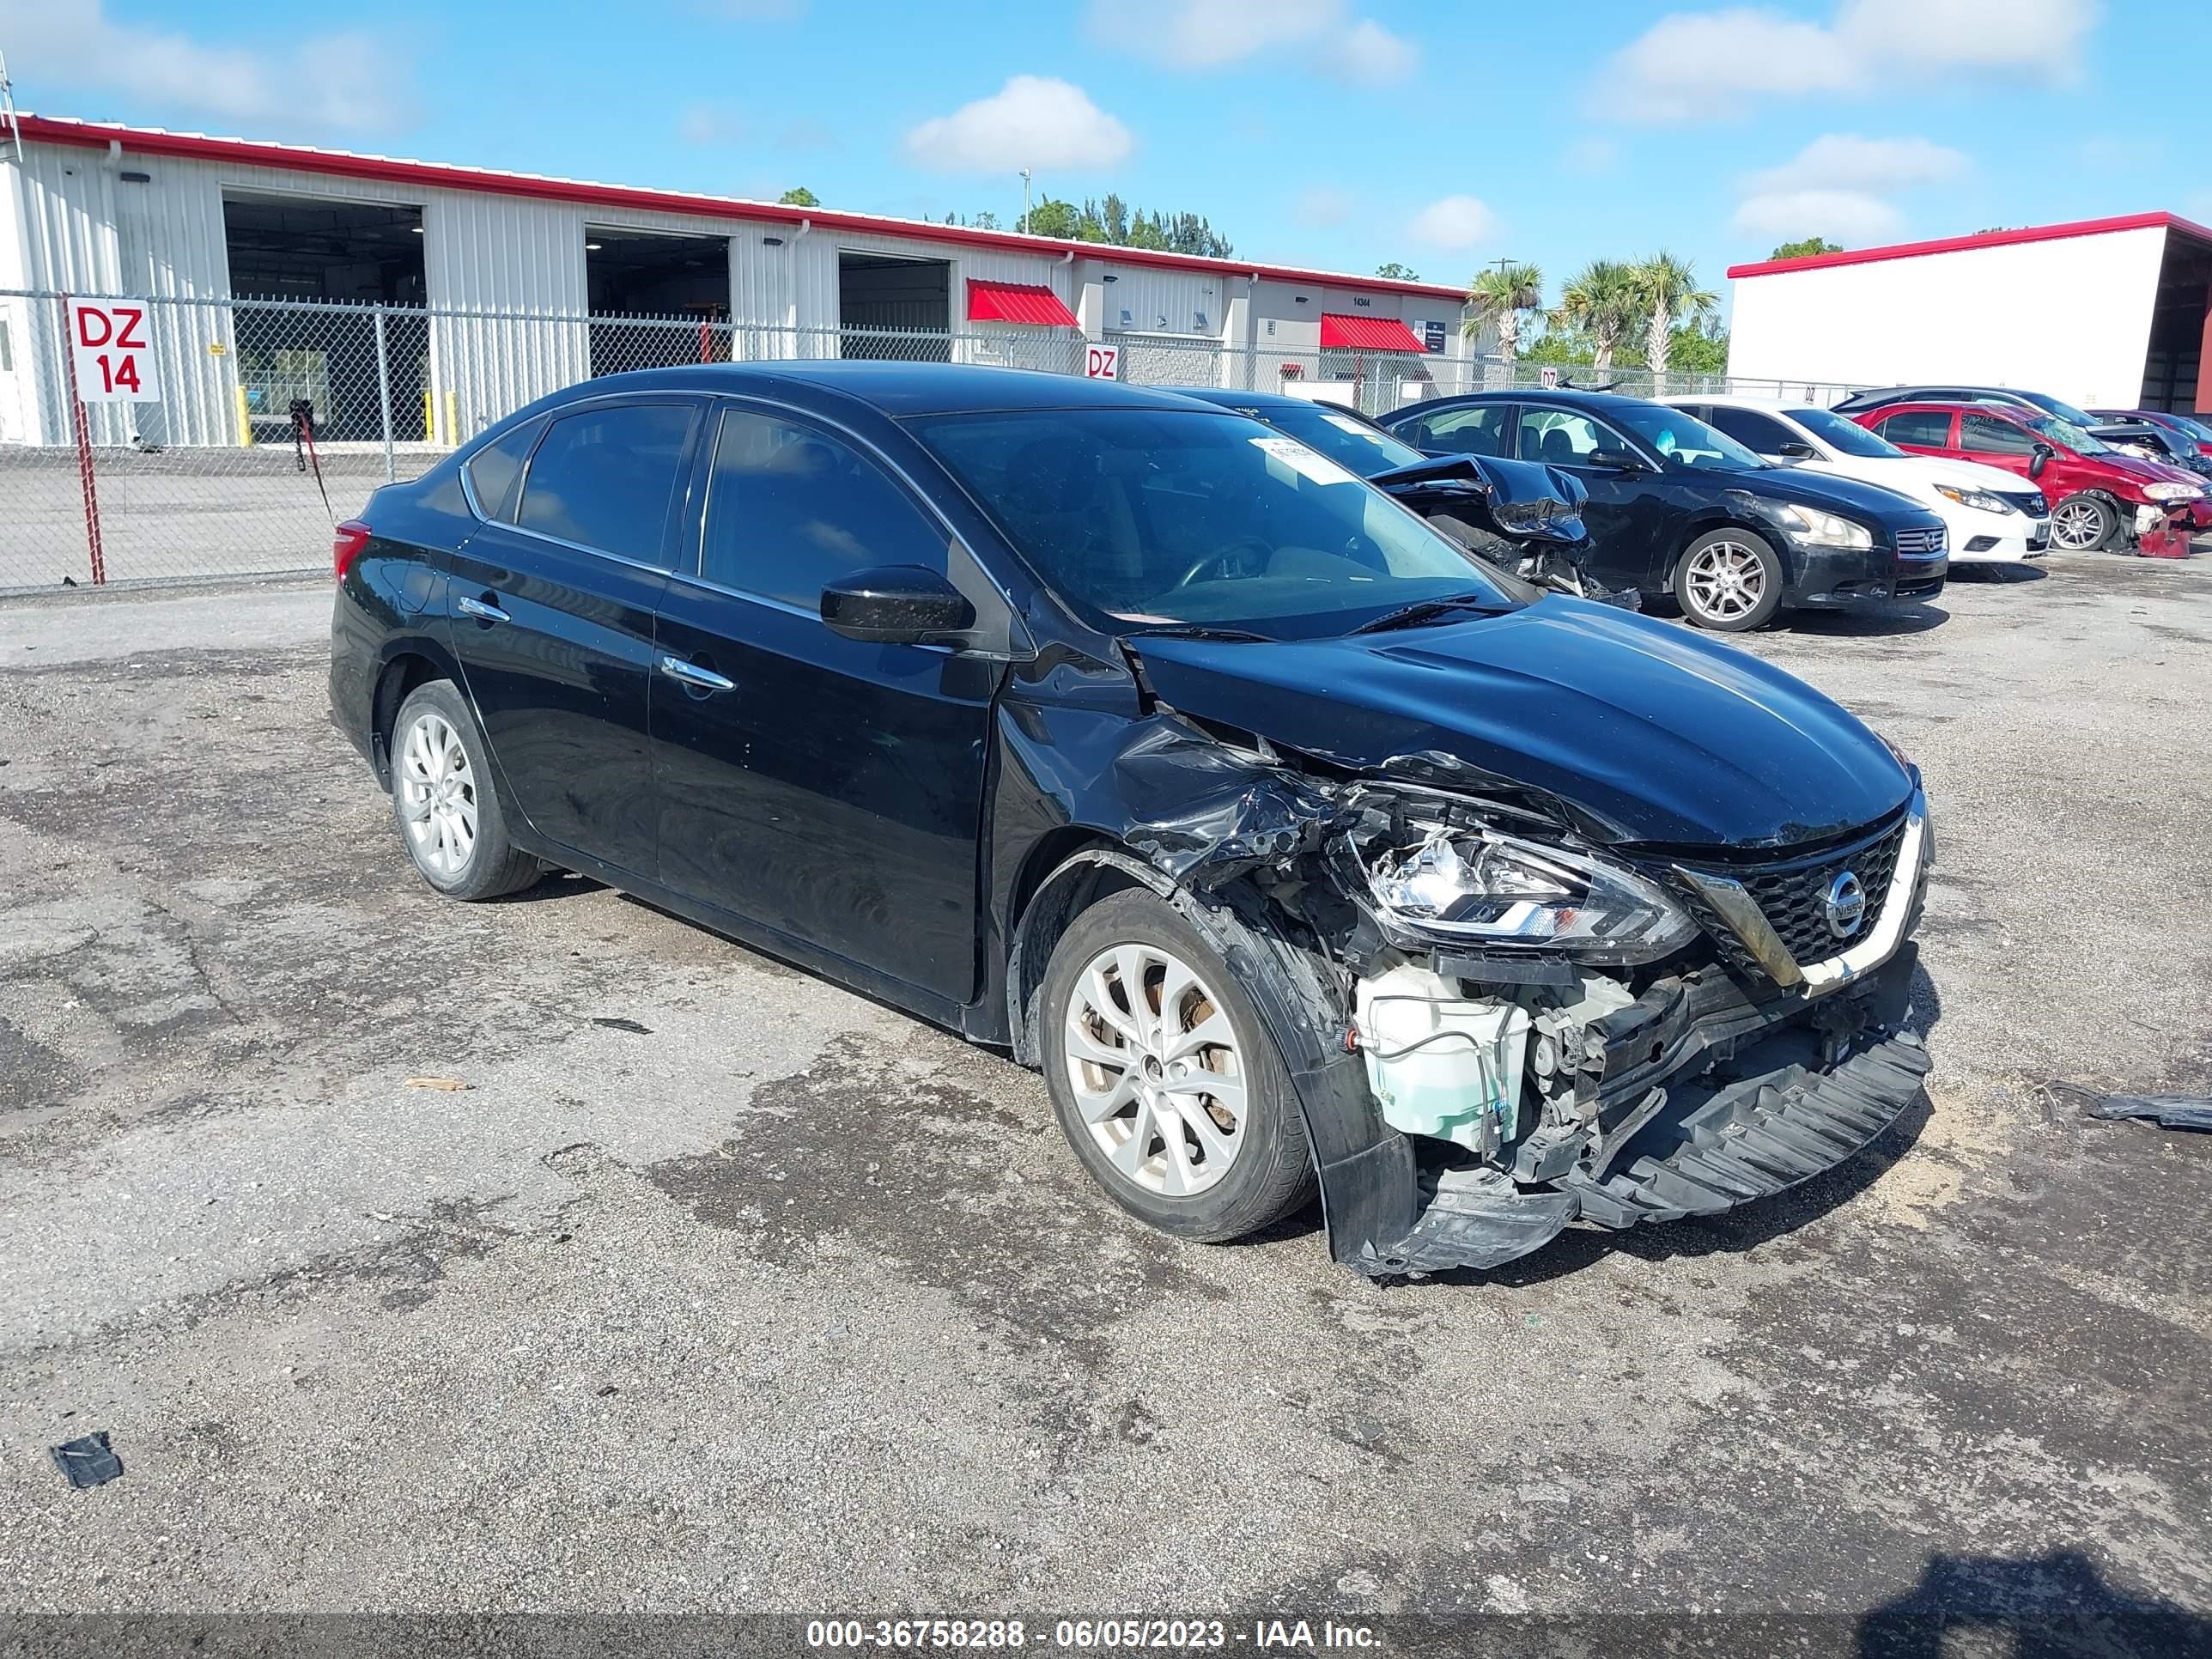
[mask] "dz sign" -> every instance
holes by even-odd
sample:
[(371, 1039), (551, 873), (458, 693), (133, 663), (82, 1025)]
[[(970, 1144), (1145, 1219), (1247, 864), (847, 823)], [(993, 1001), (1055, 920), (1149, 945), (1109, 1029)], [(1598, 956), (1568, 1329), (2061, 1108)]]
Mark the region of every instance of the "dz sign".
[(1094, 343), (1085, 344), (1085, 375), (1090, 378), (1118, 379), (1119, 347)]
[(68, 325), (78, 398), (84, 403), (159, 401), (160, 392), (146, 307), (127, 301), (69, 301)]

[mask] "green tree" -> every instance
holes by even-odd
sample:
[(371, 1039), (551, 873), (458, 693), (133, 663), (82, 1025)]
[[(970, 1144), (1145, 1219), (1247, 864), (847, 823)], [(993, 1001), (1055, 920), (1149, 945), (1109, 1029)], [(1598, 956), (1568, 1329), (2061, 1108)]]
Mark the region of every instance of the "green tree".
[(1419, 275), (1409, 267), (1397, 261), (1390, 261), (1378, 267), (1375, 274), (1378, 278), (1407, 282), (1419, 282)]
[(810, 190), (804, 186), (796, 186), (784, 191), (778, 199), (780, 204), (812, 209), (820, 205), (819, 198)]
[(1709, 319), (1677, 325), (1671, 332), (1668, 353), (1668, 364), (1688, 373), (1707, 375), (1726, 374), (1730, 333), (1719, 326), (1717, 319)]
[(1780, 245), (1773, 249), (1768, 258), (1775, 260), (1796, 258), (1845, 251), (1841, 245), (1816, 236)]
[(1698, 287), (1693, 266), (1662, 250), (1634, 267), (1636, 288), (1646, 315), (1644, 348), (1645, 363), (1654, 374), (1656, 393), (1665, 392), (1664, 377), (1669, 367), (1669, 352), (1677, 323), (1703, 323), (1717, 313), (1718, 295)]
[(1644, 314), (1644, 301), (1632, 268), (1619, 261), (1593, 260), (1567, 283), (1553, 316), (1559, 323), (1588, 335), (1591, 365), (1601, 372), (1613, 368), (1618, 345)]
[(1080, 213), (1073, 204), (1048, 197), (1033, 206), (1022, 222), (1022, 228), (1029, 234), (1068, 240), (1077, 240), (1080, 223)]
[(1498, 338), (1498, 353), (1509, 380), (1517, 356), (1518, 338), (1523, 314), (1540, 311), (1543, 297), (1543, 278), (1540, 269), (1532, 264), (1508, 263), (1483, 270), (1470, 283), (1466, 301), (1470, 314), (1462, 326), (1464, 334), (1473, 338), (1486, 326), (1495, 327)]

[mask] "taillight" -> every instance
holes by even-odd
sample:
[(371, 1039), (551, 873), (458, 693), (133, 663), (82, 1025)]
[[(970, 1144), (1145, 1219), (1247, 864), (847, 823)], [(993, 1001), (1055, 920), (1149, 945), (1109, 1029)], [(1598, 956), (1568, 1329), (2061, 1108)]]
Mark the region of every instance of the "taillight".
[(334, 578), (342, 582), (370, 540), (372, 532), (368, 526), (357, 520), (349, 520), (337, 526), (334, 532), (333, 552)]

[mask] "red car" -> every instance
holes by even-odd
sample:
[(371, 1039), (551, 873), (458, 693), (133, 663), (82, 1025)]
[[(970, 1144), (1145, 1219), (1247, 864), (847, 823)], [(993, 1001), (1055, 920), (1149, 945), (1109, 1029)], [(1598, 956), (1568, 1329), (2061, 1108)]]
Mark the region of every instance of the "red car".
[(1909, 402), (1879, 406), (1853, 414), (1851, 418), (1910, 452), (2004, 468), (2033, 480), (2051, 503), (2051, 544), (2069, 552), (2136, 545), (2143, 536), (2160, 537), (2169, 529), (2212, 524), (2202, 479), (2179, 468), (2122, 453), (2077, 426), (2027, 408), (1990, 403)]

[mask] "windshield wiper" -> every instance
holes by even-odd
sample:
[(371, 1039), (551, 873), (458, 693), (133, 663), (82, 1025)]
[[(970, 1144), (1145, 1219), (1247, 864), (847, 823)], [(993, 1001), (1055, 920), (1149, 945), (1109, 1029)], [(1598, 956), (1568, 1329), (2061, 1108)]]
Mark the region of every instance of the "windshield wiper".
[(1268, 636), (1247, 629), (1197, 623), (1177, 623), (1133, 630), (1128, 636), (1133, 639), (1168, 638), (1234, 642), (1272, 642)]
[(1513, 608), (1486, 594), (1462, 594), (1421, 600), (1385, 613), (1349, 631), (1352, 636), (1414, 625), (1458, 611), (1498, 616)]

